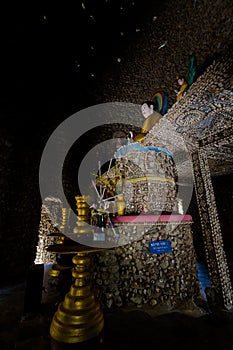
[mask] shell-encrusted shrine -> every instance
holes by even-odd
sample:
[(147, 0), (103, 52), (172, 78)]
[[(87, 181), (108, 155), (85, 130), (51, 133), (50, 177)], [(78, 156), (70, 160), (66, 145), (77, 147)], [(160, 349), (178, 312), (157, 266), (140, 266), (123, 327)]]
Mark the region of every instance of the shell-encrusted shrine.
[[(92, 228), (87, 233), (89, 238), (94, 240), (95, 234), (102, 239), (104, 249), (93, 255), (92, 282), (103, 307), (109, 308), (127, 306), (155, 308), (162, 305), (169, 309), (174, 308), (184, 301), (193, 300), (200, 295), (196, 256), (193, 243), (193, 218), (187, 214), (187, 206), (183, 212), (178, 205), (182, 197), (182, 184), (189, 184), (191, 179), (194, 184), (200, 219), (206, 256), (212, 289), (222, 300), (222, 308), (231, 309), (233, 304), (233, 294), (214, 194), (211, 176), (232, 172), (233, 166), (232, 146), (233, 142), (232, 122), (233, 114), (232, 70), (233, 56), (229, 54), (219, 61), (214, 62), (203, 75), (199, 77), (184, 96), (174, 104), (145, 137), (142, 143), (133, 142), (119, 148), (115, 154), (116, 164), (102, 178), (106, 176), (106, 180), (114, 180), (117, 174), (118, 183), (113, 183), (117, 192), (110, 192), (109, 197), (118, 197), (113, 206), (115, 213), (111, 217), (111, 226), (104, 226), (101, 235)], [(80, 234), (79, 227), (72, 227), (73, 236)], [(107, 245), (107, 239), (112, 240), (113, 244)]]
[(98, 292), (98, 296), (101, 301), (103, 308), (130, 307), (141, 307), (155, 309), (153, 308), (162, 307), (167, 310), (178, 307), (183, 303), (193, 301), (200, 296), (200, 289), (196, 261), (196, 256), (193, 245), (192, 228), (192, 220), (190, 215), (163, 215), (159, 216), (154, 215), (145, 217), (139, 216), (136, 218), (131, 216), (117, 217), (114, 223), (118, 228), (121, 234), (126, 240), (121, 243), (130, 242), (117, 248), (103, 252), (95, 257), (95, 266), (93, 274), (93, 282)]
[(193, 244), (192, 229), (192, 217), (188, 215), (182, 215), (178, 213), (177, 198), (177, 173), (175, 163), (171, 153), (165, 148), (158, 145), (153, 147), (144, 147), (140, 142), (130, 142), (116, 150), (116, 166), (103, 176), (109, 180), (118, 172), (120, 181), (117, 189), (121, 195), (124, 202), (124, 210), (111, 219), (118, 235), (118, 247), (101, 253), (95, 259), (93, 275), (93, 280), (103, 307), (109, 308), (120, 306), (124, 306), (152, 308), (163, 307), (170, 309), (187, 300), (192, 301), (200, 295), (196, 256)]
[(177, 202), (176, 196), (177, 192), (176, 177), (177, 177), (175, 165), (171, 154), (165, 149), (154, 147), (149, 148), (141, 146), (139, 142), (136, 142), (122, 147), (116, 152), (117, 164), (119, 170), (122, 176), (122, 193), (126, 203), (125, 212), (126, 215), (133, 214), (138, 214), (142, 212), (147, 213), (172, 212), (176, 206)]

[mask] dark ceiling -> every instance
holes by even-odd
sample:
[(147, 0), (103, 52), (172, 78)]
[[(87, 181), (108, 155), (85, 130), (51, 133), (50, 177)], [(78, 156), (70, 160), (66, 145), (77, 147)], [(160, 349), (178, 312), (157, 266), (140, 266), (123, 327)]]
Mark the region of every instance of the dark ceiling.
[[(23, 119), (29, 111), (36, 106), (35, 114), (49, 108), (48, 104), (61, 113), (70, 114), (77, 110), (93, 103), (93, 90), (97, 81), (106, 67), (112, 63), (121, 53), (136, 33), (143, 19), (144, 12), (148, 9), (151, 1), (127, 0), (101, 0), (95, 1), (87, 0), (66, 2), (36, 1), (26, 6), (19, 3), (13, 9), (10, 5), (2, 12), (1, 55), (1, 83), (3, 90), (1, 97), (1, 105), (5, 112), (13, 116), (15, 112), (20, 113)], [(31, 118), (30, 112), (26, 120)]]

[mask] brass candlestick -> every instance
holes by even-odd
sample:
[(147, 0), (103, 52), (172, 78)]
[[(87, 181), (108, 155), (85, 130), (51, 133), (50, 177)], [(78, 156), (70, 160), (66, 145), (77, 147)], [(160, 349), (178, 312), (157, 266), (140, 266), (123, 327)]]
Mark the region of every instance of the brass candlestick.
[[(77, 213), (78, 213), (77, 218), (78, 221), (76, 222), (77, 226), (73, 229), (73, 233), (77, 234), (77, 239), (79, 235), (88, 234), (90, 230), (88, 225), (87, 224), (89, 220), (89, 205), (87, 204), (88, 196), (76, 196), (75, 199), (76, 199)], [(63, 231), (61, 232), (65, 232), (69, 233), (70, 231), (70, 217), (71, 209), (69, 208), (62, 208), (62, 218), (60, 228)], [(64, 266), (56, 261), (53, 265), (50, 270), (49, 275), (55, 277), (59, 277), (61, 271), (68, 270), (72, 268), (72, 263), (69, 264), (69, 266)], [(60, 243), (64, 245), (65, 243), (65, 235), (63, 234), (59, 243)], [(65, 248), (62, 252), (62, 254), (65, 254)]]
[(94, 294), (91, 289), (90, 282), (90, 273), (91, 259), (90, 254), (101, 251), (101, 248), (93, 248), (85, 246), (73, 248), (77, 253), (72, 260), (76, 266), (72, 269), (72, 275), (75, 280), (65, 298), (60, 304), (57, 311), (54, 316), (50, 328), (50, 335), (54, 340), (65, 343), (76, 343), (86, 341), (98, 336), (103, 329), (104, 323), (103, 314), (99, 303), (95, 298)]
[(71, 209), (69, 208), (62, 208), (62, 219), (61, 223), (60, 228), (62, 231), (62, 232), (66, 231), (69, 232), (70, 226), (69, 220), (70, 218)]
[(78, 213), (77, 217), (78, 221), (76, 223), (77, 225), (78, 226), (73, 229), (73, 233), (82, 234), (89, 232), (89, 229), (85, 222), (88, 223), (89, 221), (89, 206), (87, 203), (87, 201), (88, 197), (84, 196), (76, 196), (75, 199), (76, 199), (77, 213)]

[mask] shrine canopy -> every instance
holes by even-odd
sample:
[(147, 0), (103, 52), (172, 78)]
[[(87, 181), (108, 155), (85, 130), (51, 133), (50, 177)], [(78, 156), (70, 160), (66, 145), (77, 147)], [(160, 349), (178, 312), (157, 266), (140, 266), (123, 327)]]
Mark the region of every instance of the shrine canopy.
[(193, 153), (200, 148), (205, 149), (210, 165), (212, 175), (230, 174), (233, 170), (233, 97), (232, 84), (233, 56), (231, 52), (217, 61), (214, 61), (202, 75), (198, 77), (181, 99), (174, 104), (145, 138), (144, 142), (144, 146), (154, 146), (158, 140), (163, 141), (165, 144), (173, 142), (175, 147), (175, 142), (171, 140), (171, 136), (168, 131), (168, 123), (170, 123), (176, 133), (180, 135), (185, 143), (189, 153)]

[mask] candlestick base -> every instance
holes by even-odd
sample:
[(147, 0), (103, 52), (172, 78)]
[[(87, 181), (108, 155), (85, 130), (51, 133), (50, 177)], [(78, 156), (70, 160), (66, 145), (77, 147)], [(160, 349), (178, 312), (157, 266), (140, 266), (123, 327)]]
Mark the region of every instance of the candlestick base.
[(87, 341), (98, 336), (102, 330), (104, 325), (103, 313), (101, 309), (100, 304), (95, 298), (95, 296), (91, 289), (90, 282), (90, 272), (91, 260), (90, 253), (101, 251), (101, 249), (96, 249), (87, 247), (81, 251), (76, 253), (78, 254), (73, 257), (73, 262), (76, 266), (72, 270), (72, 275), (75, 281), (66, 295), (64, 301), (60, 303), (58, 309), (53, 318), (50, 328), (50, 336), (57, 341), (65, 343), (75, 343)]

